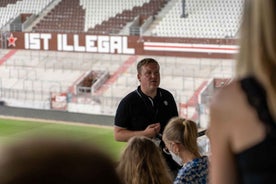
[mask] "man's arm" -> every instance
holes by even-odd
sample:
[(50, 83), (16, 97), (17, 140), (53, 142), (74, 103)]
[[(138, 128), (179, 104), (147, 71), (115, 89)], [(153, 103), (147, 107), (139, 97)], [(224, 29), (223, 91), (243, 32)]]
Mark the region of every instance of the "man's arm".
[(141, 131), (137, 131), (127, 130), (127, 129), (115, 126), (114, 127), (114, 137), (116, 141), (118, 141), (127, 142), (131, 137), (136, 136), (145, 136), (151, 138), (156, 137), (160, 130), (160, 124), (158, 123), (154, 123), (156, 124), (150, 124), (146, 129)]

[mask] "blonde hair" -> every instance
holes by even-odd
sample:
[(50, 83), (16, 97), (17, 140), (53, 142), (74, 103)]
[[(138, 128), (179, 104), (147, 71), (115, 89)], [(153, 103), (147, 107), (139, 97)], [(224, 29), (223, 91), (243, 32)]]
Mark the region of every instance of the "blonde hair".
[(243, 77), (251, 75), (255, 76), (262, 84), (265, 89), (267, 93), (268, 101), (269, 108), (273, 115), (276, 119), (276, 74), (275, 76), (276, 68), (276, 24), (276, 4), (275, 0), (245, 0), (243, 20), (241, 27), (240, 34), (240, 51), (239, 53), (236, 71), (238, 77)]
[(167, 184), (172, 183), (172, 178), (170, 174), (169, 170), (159, 148), (155, 145), (153, 141), (146, 137), (136, 136), (129, 140), (127, 145), (121, 156), (120, 161), (117, 168), (118, 173), (122, 181), (126, 184)]
[(185, 149), (189, 151), (197, 157), (200, 157), (200, 155), (197, 143), (198, 132), (196, 123), (194, 121), (185, 119), (180, 117), (173, 117), (166, 126), (163, 133), (163, 138), (169, 141), (173, 141), (182, 144), (185, 148)]

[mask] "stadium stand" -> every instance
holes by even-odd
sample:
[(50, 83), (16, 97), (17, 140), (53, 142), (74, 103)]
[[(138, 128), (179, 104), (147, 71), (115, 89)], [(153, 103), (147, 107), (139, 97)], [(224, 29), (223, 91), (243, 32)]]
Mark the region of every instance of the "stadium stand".
[[(1, 65), (0, 70), (1, 79), (0, 82), (1, 88), (0, 92), (1, 100), (5, 101), (7, 105), (19, 107), (24, 107), (42, 109), (50, 109), (51, 102), (49, 101), (51, 93), (67, 93), (71, 95), (67, 108), (69, 112), (75, 112), (113, 115), (117, 105), (121, 98), (129, 92), (136, 88), (138, 84), (136, 77), (136, 62), (140, 60), (143, 56), (137, 57), (131, 57), (127, 55), (108, 55), (83, 53), (79, 54), (73, 53), (64, 53), (46, 52), (40, 51), (38, 52), (19, 50), (5, 62)], [(209, 78), (230, 78), (233, 74), (234, 62), (230, 60), (215, 59), (203, 59), (164, 57), (153, 56), (160, 62), (161, 68), (161, 86), (171, 91), (175, 97), (182, 114), (192, 115), (196, 112), (195, 105), (197, 100), (199, 91)], [(110, 75), (110, 82), (106, 83), (94, 94), (89, 93), (75, 96), (76, 92), (71, 91), (72, 86), (76, 85), (85, 74), (92, 69), (95, 71), (108, 71)]]
[[(124, 1), (119, 4), (115, 2), (111, 1), (100, 1), (78, 0), (63, 0), (42, 18), (43, 19), (34, 26), (33, 29), (34, 32), (58, 32), (75, 33), (86, 32), (96, 34), (118, 34), (124, 27), (127, 23), (133, 21), (135, 17), (140, 16), (144, 18), (151, 16), (156, 15), (159, 10), (164, 7), (167, 2), (166, 0), (146, 0)], [(106, 11), (102, 11), (103, 8)]]
[(97, 24), (101, 24), (103, 21), (107, 21), (110, 17), (114, 17), (117, 13), (123, 12), (125, 10), (130, 10), (135, 6), (140, 6), (144, 3), (149, 2), (149, 0), (131, 0), (133, 1), (125, 0), (121, 0), (119, 4), (117, 1), (112, 1), (92, 0), (94, 1), (88, 0), (80, 0), (81, 6), (82, 4), (86, 11), (86, 14), (85, 31), (86, 31), (90, 28), (94, 28)]
[(33, 31), (38, 32), (49, 32), (70, 33), (80, 33), (84, 31), (85, 13), (85, 11), (80, 4), (79, 0), (63, 0), (58, 4), (45, 16), (43, 18), (39, 23), (38, 22), (34, 28), (33, 26)]
[[(0, 21), (0, 27), (4, 26), (9, 21), (22, 13), (28, 13), (37, 14), (43, 10), (47, 11), (39, 15), (44, 17), (34, 26), (32, 31), (37, 32), (56, 32), (75, 33), (88, 32), (94, 34), (119, 34), (129, 22), (132, 22), (136, 17), (141, 16), (141, 22), (150, 16), (154, 16), (153, 26), (148, 34), (154, 36), (202, 38), (234, 38), (238, 36), (241, 13), (244, 0), (223, 1), (215, 0), (199, 0), (189, 1), (186, 6), (187, 18), (181, 17), (182, 9), (182, 0), (139, 0), (129, 1), (125, 0), (119, 3), (115, 1), (83, 0), (62, 0), (48, 12), (45, 7), (56, 0), (41, 0), (30, 3), (26, 0), (12, 0), (7, 6), (7, 1), (0, 1), (4, 4), (0, 8), (1, 12)], [(160, 14), (161, 10), (171, 5), (165, 14)]]
[(236, 37), (238, 32), (242, 10), (244, 0), (233, 0), (229, 1), (213, 0), (194, 0), (188, 2), (186, 8), (186, 12), (188, 16), (185, 18), (181, 17), (182, 11), (182, 0), (171, 0), (174, 4), (172, 8), (168, 11), (160, 21), (158, 25), (152, 30), (152, 35), (157, 36), (181, 37), (202, 38), (231, 38)]
[(47, 6), (54, 0), (40, 0), (32, 1), (32, 3), (31, 4), (29, 0), (16, 0), (18, 1), (11, 0), (13, 1), (9, 1), (7, 5), (4, 7), (0, 7), (0, 29), (10, 21), (18, 16), (23, 13), (38, 14)]
[(123, 10), (122, 13), (118, 13), (114, 16), (116, 17), (111, 17), (104, 21), (100, 24), (96, 24), (94, 28), (89, 28), (88, 31), (89, 33), (98, 34), (116, 34), (120, 33), (120, 32), (128, 22), (133, 21), (136, 17), (140, 17), (142, 18), (141, 22), (142, 22), (150, 16), (154, 16), (166, 5), (167, 1), (163, 0), (151, 0), (151, 1), (143, 3), (142, 6), (135, 6), (130, 10)]

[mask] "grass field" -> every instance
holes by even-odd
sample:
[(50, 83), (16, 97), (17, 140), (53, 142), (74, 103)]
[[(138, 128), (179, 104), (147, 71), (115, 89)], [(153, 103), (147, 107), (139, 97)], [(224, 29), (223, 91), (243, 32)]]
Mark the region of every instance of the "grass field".
[(113, 158), (116, 160), (118, 159), (121, 151), (125, 144), (126, 143), (116, 142), (113, 137), (113, 131), (112, 127), (105, 127), (74, 123), (56, 122), (51, 122), (39, 120), (14, 119), (10, 118), (0, 118), (0, 144), (9, 144), (14, 141), (19, 141), (31, 135), (62, 136), (68, 137), (80, 141), (84, 141), (93, 144), (95, 144), (105, 151)]

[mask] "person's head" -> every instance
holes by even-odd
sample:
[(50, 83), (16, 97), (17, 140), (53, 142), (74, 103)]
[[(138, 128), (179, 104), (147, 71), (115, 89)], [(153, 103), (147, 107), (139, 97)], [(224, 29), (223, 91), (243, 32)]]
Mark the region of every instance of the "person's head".
[(160, 67), (158, 63), (155, 59), (151, 58), (143, 58), (137, 65), (137, 77), (140, 82), (142, 91), (145, 92), (152, 91), (156, 90), (159, 86), (160, 82)]
[(276, 68), (276, 33), (276, 0), (245, 0), (244, 7), (243, 20), (241, 25), (240, 34), (240, 49), (238, 57), (238, 61), (236, 67), (237, 76), (242, 77), (250, 75), (253, 75), (259, 79), (262, 83), (266, 89), (269, 98), (268, 102), (270, 107), (274, 113), (274, 116), (276, 116), (276, 82), (276, 74), (275, 76)]
[(151, 139), (143, 136), (135, 136), (130, 139), (126, 147), (121, 156), (119, 164), (117, 168), (118, 173), (122, 180), (126, 184), (142, 184), (146, 183), (157, 184), (165, 184), (172, 183), (172, 179), (168, 168), (160, 150)]
[(79, 141), (75, 141), (66, 139), (52, 138), (40, 138), (36, 136), (25, 141), (14, 143), (3, 149), (3, 152), (0, 158), (0, 183), (3, 184), (76, 184), (95, 184), (110, 183), (119, 184), (120, 182), (119, 178), (116, 172), (115, 165), (111, 159), (103, 152), (90, 144), (85, 144)]
[(183, 150), (192, 154), (196, 157), (200, 157), (199, 148), (198, 149), (197, 139), (198, 135), (197, 126), (195, 122), (191, 120), (189, 120), (179, 117), (174, 117), (169, 121), (164, 130), (163, 135), (163, 140), (167, 148), (170, 152), (171, 154), (175, 154), (179, 156), (179, 152)]

